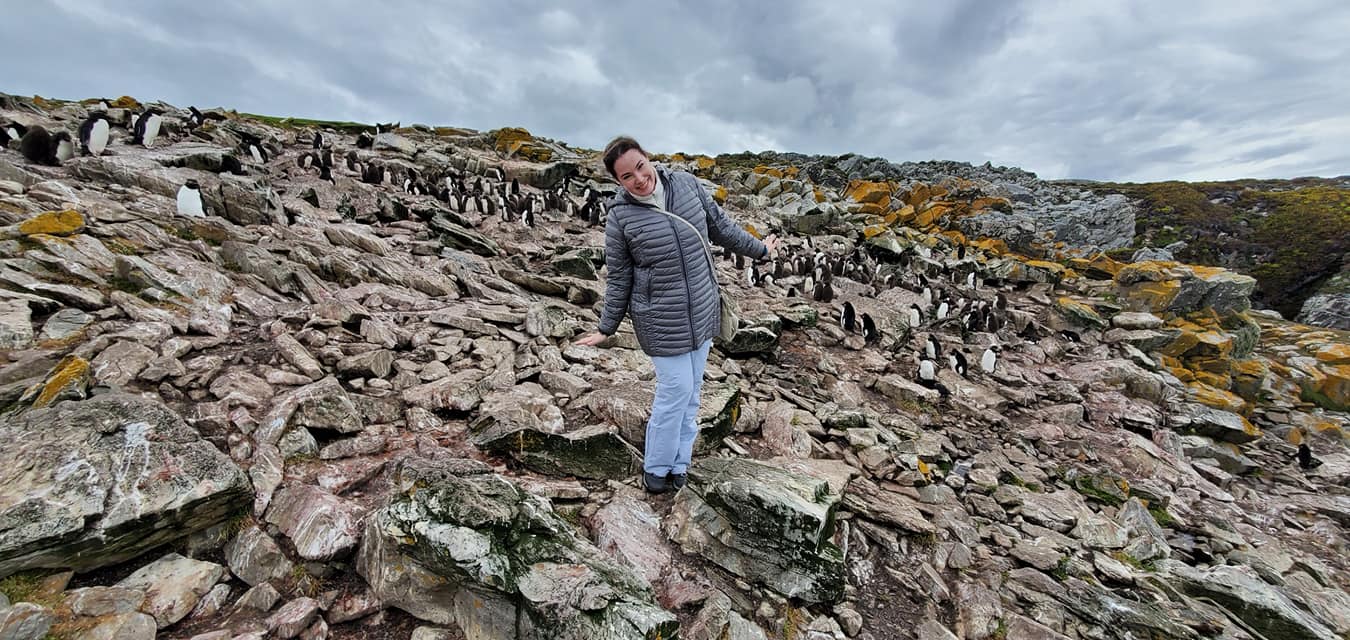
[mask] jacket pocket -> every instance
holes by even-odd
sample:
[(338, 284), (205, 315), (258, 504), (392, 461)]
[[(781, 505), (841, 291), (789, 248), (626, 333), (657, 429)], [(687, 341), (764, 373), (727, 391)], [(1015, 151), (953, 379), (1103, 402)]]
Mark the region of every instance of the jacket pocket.
[(640, 307), (645, 308), (649, 307), (651, 303), (652, 273), (652, 269), (648, 267), (638, 267), (636, 270), (634, 286), (634, 300)]

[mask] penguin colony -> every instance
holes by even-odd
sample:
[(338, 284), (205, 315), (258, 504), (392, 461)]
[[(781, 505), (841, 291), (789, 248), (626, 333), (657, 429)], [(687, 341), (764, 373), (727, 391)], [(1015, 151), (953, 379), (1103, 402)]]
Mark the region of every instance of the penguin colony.
[[(983, 253), (960, 244), (915, 245), (896, 261), (881, 262), (864, 247), (841, 246), (817, 237), (790, 237), (768, 260), (757, 263), (727, 252), (742, 286), (772, 298), (802, 299), (833, 309), (843, 341), (856, 347), (882, 349), (899, 362), (913, 362), (914, 381), (948, 399), (961, 379), (1000, 378), (1003, 373), (1002, 359), (1020, 345), (1044, 337), (1036, 322), (1012, 323), (1009, 285), (982, 272)], [(450, 168), (434, 173), (383, 157), (373, 150), (376, 135), (398, 129), (398, 122), (378, 125), (351, 138), (332, 131), (315, 130), (300, 137), (302, 149), (293, 152), (277, 141), (233, 128), (235, 155), (224, 155), (219, 171), (243, 175), (253, 171), (297, 171), (336, 185), (339, 177), (403, 193), (412, 198), (435, 198), (469, 226), (481, 227), (496, 220), (495, 231), (511, 225), (526, 229), (573, 219), (592, 228), (603, 224), (612, 188), (571, 173), (547, 190), (526, 186), (497, 167), (486, 167), (474, 174)], [(132, 115), (119, 136), (104, 104), (89, 110), (74, 139), (67, 130), (0, 121), (0, 149), (16, 149), (31, 163), (58, 166), (79, 154), (93, 157), (117, 152), (113, 143), (151, 148), (181, 133), (192, 134), (209, 123), (227, 120), (227, 116), (190, 107), (183, 113), (148, 107)], [(200, 183), (190, 178), (176, 192), (176, 214), (191, 218), (205, 217), (210, 211)], [(404, 206), (400, 210), (376, 212), (381, 224), (428, 214)], [(1303, 443), (1292, 458), (1305, 470), (1322, 464)], [(891, 305), (886, 294), (899, 288), (909, 305)], [(883, 311), (893, 324), (883, 326), (872, 313)]]

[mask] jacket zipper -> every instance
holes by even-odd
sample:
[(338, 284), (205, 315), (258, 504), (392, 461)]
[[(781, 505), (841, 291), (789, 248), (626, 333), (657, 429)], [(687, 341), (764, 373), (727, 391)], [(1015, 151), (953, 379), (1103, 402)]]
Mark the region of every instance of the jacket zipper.
[[(630, 198), (629, 202), (634, 205), (654, 210), (671, 218), (679, 220), (693, 230), (698, 241), (703, 248), (709, 267), (710, 277), (715, 287), (720, 289), (710, 251), (695, 227), (687, 221), (664, 208), (660, 208), (650, 204), (635, 201)], [(692, 291), (691, 293), (687, 276), (684, 280), (686, 292), (687, 317), (692, 350), (698, 350), (697, 338), (693, 320)], [(673, 222), (668, 221), (675, 237), (677, 250), (680, 256), (682, 266), (686, 264), (685, 255), (679, 239), (678, 231)], [(673, 197), (673, 193), (666, 190), (667, 201)], [(658, 173), (658, 179), (662, 180), (663, 188), (667, 187), (663, 178)]]

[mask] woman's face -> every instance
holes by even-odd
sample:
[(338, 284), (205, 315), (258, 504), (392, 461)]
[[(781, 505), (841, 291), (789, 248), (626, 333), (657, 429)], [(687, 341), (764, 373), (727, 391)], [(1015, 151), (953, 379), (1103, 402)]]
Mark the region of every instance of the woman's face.
[(630, 149), (619, 157), (614, 164), (615, 175), (620, 184), (631, 194), (637, 196), (646, 196), (651, 194), (655, 189), (657, 177), (655, 170), (648, 158), (640, 151), (636, 149)]

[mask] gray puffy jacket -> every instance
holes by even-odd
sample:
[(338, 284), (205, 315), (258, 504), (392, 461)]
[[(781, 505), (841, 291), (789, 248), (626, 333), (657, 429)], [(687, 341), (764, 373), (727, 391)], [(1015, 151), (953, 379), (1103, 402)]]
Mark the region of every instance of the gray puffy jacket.
[(748, 257), (761, 258), (768, 252), (764, 245), (730, 219), (703, 188), (695, 176), (656, 165), (658, 176), (662, 181), (668, 211), (690, 222), (697, 231), (648, 205), (637, 201), (622, 188), (610, 203), (606, 228), (606, 248), (607, 288), (598, 331), (606, 335), (614, 335), (626, 313), (630, 315), (640, 347), (650, 356), (671, 356), (690, 352), (720, 332), (720, 295), (705, 249), (707, 239)]

